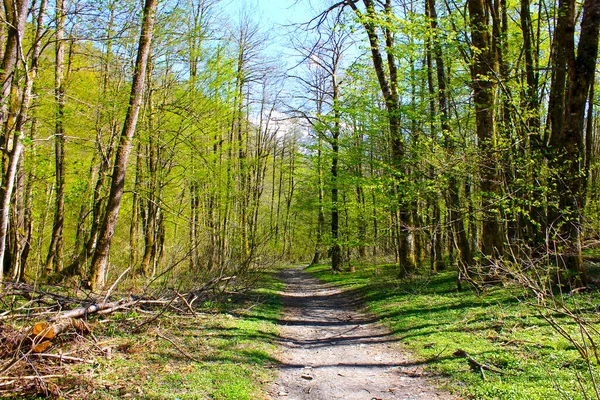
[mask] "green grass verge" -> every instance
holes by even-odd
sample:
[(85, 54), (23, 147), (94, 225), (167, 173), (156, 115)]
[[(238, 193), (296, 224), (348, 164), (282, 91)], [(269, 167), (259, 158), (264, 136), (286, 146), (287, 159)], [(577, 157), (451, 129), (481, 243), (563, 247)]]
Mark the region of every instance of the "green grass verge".
[[(456, 292), (456, 273), (448, 271), (437, 275), (419, 276), (405, 280), (396, 279), (397, 271), (391, 266), (361, 266), (356, 271), (333, 274), (328, 266), (309, 267), (309, 272), (324, 281), (336, 284), (363, 300), (367, 311), (377, 316), (427, 369), (448, 375), (450, 390), (477, 399), (576, 399), (597, 398), (593, 391), (588, 366), (572, 344), (553, 330), (521, 290), (499, 286), (489, 288), (480, 296), (470, 291)], [(600, 327), (597, 308), (600, 296), (596, 293), (579, 295), (571, 300), (590, 311), (583, 316), (594, 321), (596, 328)], [(485, 376), (479, 371), (472, 370), (465, 358), (456, 357), (452, 354), (459, 349), (464, 350), (479, 362), (495, 366), (505, 374), (485, 371)], [(556, 314), (555, 319), (568, 331), (579, 337), (576, 324)], [(592, 361), (593, 377), (600, 383), (600, 371), (596, 361)]]
[(142, 333), (132, 334), (128, 330), (132, 320), (139, 322), (141, 316), (124, 314), (119, 317), (96, 323), (96, 331), (101, 331), (98, 346), (106, 350), (107, 356), (92, 366), (78, 365), (77, 370), (84, 378), (71, 383), (72, 393), (68, 398), (77, 398), (78, 394), (85, 399), (218, 399), (261, 399), (264, 395), (264, 386), (274, 378), (273, 365), (277, 362), (273, 357), (277, 335), (276, 321), (280, 315), (281, 305), (278, 293), (282, 285), (265, 273), (260, 278), (260, 288), (241, 299), (232, 299), (224, 304), (205, 304), (210, 310), (195, 317), (186, 317), (175, 315), (163, 315)]

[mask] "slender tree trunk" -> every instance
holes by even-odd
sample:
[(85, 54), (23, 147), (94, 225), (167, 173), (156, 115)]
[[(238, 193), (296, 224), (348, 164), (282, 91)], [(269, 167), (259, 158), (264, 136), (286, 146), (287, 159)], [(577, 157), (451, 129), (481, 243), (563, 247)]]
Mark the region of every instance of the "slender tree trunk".
[[(24, 148), (22, 134), (27, 118), (27, 113), (29, 108), (33, 83), (37, 70), (37, 60), (39, 53), (39, 45), (34, 45), (33, 58), (34, 62), (29, 69), (26, 65), (25, 82), (19, 111), (12, 134), (12, 148), (8, 153), (5, 172), (0, 193), (0, 284), (4, 277), (4, 270), (10, 213), (11, 200), (20, 161)], [(20, 54), (28, 10), (29, 0), (6, 1), (5, 6), (6, 17), (9, 23), (6, 48), (0, 69), (0, 81), (2, 85), (2, 91), (0, 95), (0, 126), (4, 126), (8, 118), (7, 114), (9, 98), (13, 87), (14, 73), (18, 58)], [(4, 138), (0, 146), (9, 150), (9, 132), (7, 128)]]
[(129, 104), (119, 144), (117, 150), (113, 172), (110, 192), (105, 215), (92, 261), (91, 269), (92, 275), (92, 286), (95, 291), (104, 287), (110, 248), (118, 218), (124, 187), (127, 163), (142, 101), (147, 62), (151, 43), (157, 0), (146, 0), (144, 7), (142, 26)]
[[(533, 45), (534, 35), (530, 9), (530, 0), (521, 0), (520, 9), (520, 24), (523, 37), (523, 48), (525, 64), (525, 77), (526, 87), (523, 94), (523, 108), (526, 116), (525, 127), (529, 151), (528, 157), (535, 161), (543, 162), (543, 156), (542, 152), (545, 146), (542, 142), (542, 136), (540, 131), (539, 90), (539, 75), (537, 63), (537, 52)], [(527, 239), (534, 249), (545, 241), (545, 230), (538, 227), (546, 225), (546, 218), (544, 208), (539, 205), (544, 203), (543, 195), (537, 190), (528, 190), (530, 201), (530, 216), (525, 227)], [(539, 179), (539, 167), (533, 163), (528, 172), (530, 185), (534, 189)]]
[(332, 237), (331, 256), (331, 263), (333, 271), (341, 271), (341, 248), (339, 240), (339, 200), (338, 177), (338, 169), (339, 147), (338, 141), (339, 133), (334, 133), (332, 139), (332, 150), (331, 173), (331, 199), (332, 203), (331, 216), (331, 233)]
[[(456, 141), (452, 133), (452, 129), (449, 123), (450, 117), (448, 103), (446, 70), (441, 47), (438, 35), (438, 30), (437, 13), (435, 0), (427, 0), (427, 10), (429, 14), (431, 27), (434, 31), (436, 39), (433, 46), (433, 50), (436, 67), (436, 72), (438, 88), (437, 96), (438, 104), (441, 116), (441, 128), (448, 162), (457, 150)], [(473, 262), (472, 252), (464, 223), (464, 217), (462, 211), (460, 196), (460, 185), (455, 173), (451, 172), (448, 176), (448, 191), (445, 198), (454, 237), (453, 243), (456, 243), (456, 248), (458, 252), (458, 256), (457, 260), (459, 269), (465, 273)]]
[(47, 273), (56, 272), (60, 273), (63, 269), (63, 246), (64, 214), (65, 175), (64, 132), (65, 104), (64, 67), (65, 52), (64, 47), (65, 5), (65, 0), (56, 0), (55, 6), (56, 32), (55, 96), (57, 108), (55, 126), (55, 205), (52, 237), (46, 261), (46, 269)]
[[(367, 225), (366, 203), (364, 189), (362, 182), (363, 178), (363, 174), (362, 155), (357, 162), (356, 170), (356, 174), (359, 181), (355, 187), (356, 193), (356, 199), (359, 212), (358, 221), (358, 246), (359, 258), (362, 260), (366, 258)], [(354, 130), (357, 134), (355, 140), (355, 146), (357, 150), (357, 154), (362, 154), (362, 146), (364, 138), (363, 133), (358, 127)]]
[[(27, 262), (31, 247), (33, 228), (32, 192), (34, 172), (30, 170), (27, 174), (25, 171), (25, 163), (23, 157), (19, 162), (15, 192), (15, 209), (13, 213), (14, 249), (12, 260), (13, 261), (11, 278), (18, 281), (24, 279)], [(37, 72), (41, 50), (41, 41), (44, 31), (44, 22), (47, 5), (47, 0), (42, 0), (38, 8), (37, 12), (33, 45), (31, 53), (31, 67), (30, 67), (32, 91), (34, 82)], [(33, 143), (37, 126), (37, 118), (33, 117), (29, 138)], [(27, 111), (30, 104), (22, 104), (22, 110)], [(24, 125), (14, 127), (22, 132), (24, 129)], [(27, 119), (21, 119), (19, 123), (24, 124)]]
[[(77, 274), (85, 276), (82, 266), (90, 260), (95, 250), (102, 221), (104, 217), (107, 194), (105, 192), (112, 159), (115, 149), (115, 142), (119, 133), (118, 108), (118, 102), (113, 97), (113, 104), (107, 113), (109, 117), (108, 124), (110, 135), (107, 145), (102, 144), (105, 127), (103, 125), (103, 113), (100, 108), (96, 111), (95, 120), (95, 131), (96, 135), (95, 142), (97, 150), (90, 164), (90, 189), (92, 193), (90, 226), (86, 237), (80, 236), (76, 242), (83, 243), (83, 247), (76, 246), (69, 266), (63, 270), (63, 277)], [(111, 65), (113, 55), (113, 47), (116, 13), (115, 7), (117, 0), (112, 0), (108, 7), (110, 11), (108, 24), (105, 28), (106, 40), (106, 47), (103, 59), (103, 68), (101, 90), (98, 101), (101, 102), (110, 95)], [(119, 91), (124, 81), (122, 75), (118, 75), (117, 81), (114, 90)], [(84, 221), (80, 221), (78, 226), (77, 235), (81, 234), (84, 228)], [(82, 207), (80, 215), (83, 216), (89, 213)]]
[(12, 252), (11, 259), (11, 269), (10, 276), (12, 280), (17, 280), (21, 273), (23, 266), (22, 255), (26, 245), (25, 216), (26, 218), (25, 199), (26, 194), (25, 189), (25, 175), (23, 157), (20, 158), (14, 191), (14, 209), (12, 213), (11, 230), (11, 248)]
[(160, 151), (157, 142), (154, 120), (154, 100), (152, 84), (152, 79), (153, 61), (150, 53), (146, 70), (146, 90), (147, 96), (145, 109), (147, 112), (147, 127), (148, 141), (145, 154), (146, 168), (144, 178), (146, 197), (144, 202), (143, 223), (144, 245), (144, 251), (141, 262), (140, 271), (144, 277), (153, 277), (153, 269), (157, 243), (159, 203), (160, 199), (158, 196), (159, 192), (158, 181), (160, 158)]
[[(24, 34), (26, 19), (28, 14), (29, 0), (4, 0), (4, 10), (8, 28), (6, 39), (6, 45), (4, 50), (2, 62), (0, 66), (0, 82), (1, 86), (0, 101), (0, 126), (4, 126), (8, 118), (9, 99), (12, 89), (16, 65), (18, 61), (18, 55), (22, 44), (21, 41)], [(2, 137), (2, 143), (0, 143), (0, 147), (6, 148), (9, 140), (10, 133), (7, 131)]]
[(140, 194), (142, 177), (143, 171), (142, 172), (141, 142), (138, 141), (136, 155), (137, 153), (135, 179), (132, 202), (130, 229), (129, 235), (130, 253), (129, 264), (132, 270), (137, 263), (138, 255), (138, 231), (140, 215)]
[[(377, 209), (378, 209), (377, 204), (378, 206), (377, 197), (375, 192), (372, 188), (371, 193), (371, 202), (372, 212), (371, 219), (372, 217), (373, 239), (372, 254), (373, 258), (376, 258), (378, 254), (379, 230), (379, 225)], [(374, 142), (372, 139), (369, 154), (369, 171), (371, 177), (375, 177), (375, 157)]]
[(291, 260), (292, 240), (293, 222), (291, 212), (291, 207), (293, 200), (295, 189), (295, 177), (296, 155), (296, 149), (293, 143), (288, 146), (289, 152), (289, 165), (287, 189), (285, 196), (285, 214), (283, 238), (284, 238), (283, 249), (283, 254), (286, 260)]
[[(33, 205), (33, 186), (35, 174), (35, 166), (31, 165), (29, 170), (25, 179), (24, 200), (24, 219), (20, 259), (21, 266), (15, 268), (15, 274), (12, 279), (22, 281), (25, 279), (27, 264), (31, 248), (31, 244), (33, 240), (33, 226), (34, 222)], [(37, 117), (33, 115), (31, 126), (30, 135), (30, 139), (33, 143), (33, 140), (36, 136), (38, 121)], [(35, 105), (31, 108), (35, 110)]]
[(323, 139), (319, 136), (318, 140), (317, 159), (318, 188), (318, 213), (317, 228), (315, 250), (311, 265), (315, 265), (319, 263), (321, 255), (321, 250), (323, 243), (323, 235), (325, 228), (324, 199), (324, 185), (323, 178), (322, 155)]
[[(398, 73), (395, 56), (393, 34), (390, 28), (382, 28), (385, 44), (387, 63), (385, 63), (381, 53), (380, 38), (378, 34), (377, 19), (375, 8), (375, 2), (371, 0), (363, 0), (366, 10), (364, 14), (353, 1), (348, 4), (358, 17), (368, 36), (373, 64), (380, 88), (385, 101), (389, 128), (392, 165), (396, 174), (402, 174), (404, 169), (403, 162), (405, 151), (405, 146), (401, 130), (401, 110), (398, 91)], [(410, 259), (408, 238), (409, 234), (408, 229), (410, 213), (406, 208), (405, 201), (398, 196), (401, 191), (397, 184), (393, 191), (396, 204), (392, 207), (391, 214), (395, 220), (394, 225), (397, 232), (395, 236), (397, 260), (400, 270), (400, 275), (408, 275), (414, 267)], [(392, 0), (386, 0), (384, 6), (384, 13), (391, 27), (392, 21)]]

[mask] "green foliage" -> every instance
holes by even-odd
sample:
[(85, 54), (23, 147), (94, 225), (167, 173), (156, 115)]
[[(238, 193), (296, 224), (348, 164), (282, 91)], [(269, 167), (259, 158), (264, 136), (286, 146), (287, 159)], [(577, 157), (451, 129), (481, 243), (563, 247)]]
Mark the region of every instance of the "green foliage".
[[(321, 279), (341, 286), (364, 301), (367, 310), (383, 320), (392, 333), (432, 371), (444, 374), (450, 378), (449, 389), (479, 399), (533, 399), (564, 398), (583, 399), (582, 386), (591, 396), (593, 392), (587, 364), (568, 340), (557, 334), (541, 315), (541, 310), (532, 305), (536, 302), (520, 289), (513, 287), (490, 287), (481, 296), (469, 291), (456, 292), (456, 272), (446, 272), (436, 275), (419, 275), (406, 280), (397, 280), (394, 267), (363, 265), (354, 273), (331, 274), (325, 266), (312, 267), (311, 272)], [(594, 321), (596, 328), (600, 328), (600, 321), (594, 311), (598, 298), (598, 293), (577, 297), (578, 309), (586, 311), (585, 316)], [(485, 378), (479, 370), (472, 370), (465, 358), (452, 356), (460, 348), (481, 363), (486, 363), (504, 372), (501, 374), (485, 371)], [(573, 322), (558, 315), (561, 326), (576, 335), (579, 329)], [(599, 377), (600, 367), (591, 359), (591, 366), (595, 380)]]

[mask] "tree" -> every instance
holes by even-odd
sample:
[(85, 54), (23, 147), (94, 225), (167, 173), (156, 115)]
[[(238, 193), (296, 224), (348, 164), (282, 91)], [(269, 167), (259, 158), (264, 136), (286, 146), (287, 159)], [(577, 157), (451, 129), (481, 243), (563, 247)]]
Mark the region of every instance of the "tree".
[(559, 268), (570, 272), (572, 282), (576, 284), (587, 284), (587, 278), (581, 255), (581, 229), (585, 198), (585, 182), (587, 178), (585, 168), (584, 126), (586, 105), (594, 79), (597, 58), (600, 26), (600, 2), (596, 0), (588, 0), (584, 2), (579, 42), (575, 54), (575, 2), (570, 0), (560, 0), (558, 10), (558, 19), (553, 48), (553, 71), (549, 110), (551, 126), (550, 147), (553, 153), (552, 161), (557, 167), (557, 175), (553, 179), (558, 199), (558, 207), (550, 212), (550, 228), (555, 232), (554, 241), (559, 254), (557, 258)]
[[(365, 30), (369, 41), (372, 61), (382, 95), (384, 99), (387, 113), (392, 159), (393, 174), (395, 178), (401, 177), (404, 172), (403, 160), (406, 150), (401, 131), (401, 108), (398, 90), (398, 68), (394, 48), (394, 16), (391, 0), (385, 0), (380, 16), (376, 10), (376, 3), (372, 0), (363, 0), (364, 10), (359, 9), (356, 1), (348, 1), (347, 5), (353, 10)], [(409, 233), (408, 229), (410, 212), (406, 201), (402, 200), (398, 183), (393, 188), (397, 203), (392, 206), (392, 215), (395, 220), (396, 256), (401, 275), (407, 275), (414, 267), (410, 257), (410, 248), (408, 240)], [(385, 64), (382, 52), (382, 39), (384, 44), (383, 49), (387, 60)]]
[[(29, 66), (23, 65), (26, 69), (24, 89), (21, 101), (21, 107), (16, 121), (12, 121), (8, 114), (10, 97), (16, 78), (15, 69), (18, 62), (24, 61), (23, 48), (23, 39), (29, 4), (29, 0), (19, 0), (12, 2), (5, 2), (5, 14), (8, 24), (8, 32), (2, 62), (0, 66), (0, 82), (2, 82), (2, 91), (0, 95), (0, 126), (5, 130), (1, 136), (0, 147), (4, 151), (3, 164), (2, 189), (0, 193), (1, 206), (0, 211), (0, 283), (3, 279), (11, 200), (20, 159), (24, 149), (22, 128), (24, 127), (31, 97), (31, 92), (36, 72), (35, 68), (27, 70)], [(13, 127), (10, 122), (16, 122)]]
[(110, 191), (106, 208), (105, 216), (101, 226), (98, 240), (91, 263), (92, 285), (93, 289), (99, 289), (104, 286), (110, 248), (117, 222), (123, 194), (127, 164), (142, 102), (148, 58), (150, 53), (152, 35), (157, 5), (157, 0), (146, 0), (143, 11), (143, 19), (133, 79), (129, 104), (115, 158)]
[[(450, 124), (450, 112), (448, 102), (448, 82), (445, 64), (443, 56), (441, 39), (438, 24), (438, 20), (435, 0), (427, 0), (425, 7), (432, 33), (432, 50), (437, 81), (437, 90), (436, 94), (439, 111), (440, 127), (447, 159), (450, 159), (457, 149), (456, 139)], [(448, 173), (448, 185), (446, 197), (446, 206), (449, 212), (449, 219), (452, 225), (452, 231), (458, 252), (457, 262), (460, 271), (467, 274), (472, 262), (472, 252), (464, 223), (464, 218), (461, 211), (460, 191), (459, 182), (453, 170)], [(430, 107), (435, 110), (434, 104)]]
[(492, 46), (492, 36), (488, 19), (490, 14), (487, 2), (480, 0), (468, 0), (469, 17), (473, 50), (471, 70), (474, 108), (476, 117), (476, 126), (478, 145), (480, 152), (480, 171), (483, 218), (481, 236), (481, 251), (483, 256), (490, 259), (503, 253), (503, 233), (495, 204), (501, 193), (501, 189), (498, 183), (497, 159), (495, 155), (495, 146), (496, 124), (494, 114), (495, 83), (497, 79), (497, 57)]
[(56, 272), (60, 273), (63, 269), (63, 244), (64, 222), (65, 175), (64, 132), (65, 102), (64, 66), (65, 50), (64, 32), (65, 18), (66, 13), (64, 0), (56, 0), (55, 7), (56, 33), (55, 93), (57, 109), (56, 113), (55, 134), (55, 206), (53, 228), (51, 241), (46, 262), (46, 270), (49, 272)]
[(309, 123), (318, 140), (317, 159), (319, 190), (319, 223), (317, 235), (317, 246), (312, 262), (318, 262), (324, 222), (322, 186), (324, 182), (322, 177), (323, 169), (322, 165), (323, 155), (322, 143), (326, 142), (330, 148), (330, 156), (331, 160), (329, 182), (331, 201), (330, 225), (331, 239), (330, 253), (332, 269), (336, 271), (341, 271), (342, 255), (340, 228), (340, 211), (341, 207), (339, 170), (340, 154), (340, 144), (342, 129), (342, 107), (341, 103), (342, 63), (343, 58), (350, 45), (349, 35), (340, 28), (341, 21), (330, 17), (326, 21), (322, 21), (316, 28), (317, 38), (314, 43), (308, 46), (304, 43), (295, 45), (308, 69), (308, 77), (296, 77), (301, 83), (302, 87), (310, 93), (310, 101), (315, 104), (315, 109), (310, 112), (299, 112)]

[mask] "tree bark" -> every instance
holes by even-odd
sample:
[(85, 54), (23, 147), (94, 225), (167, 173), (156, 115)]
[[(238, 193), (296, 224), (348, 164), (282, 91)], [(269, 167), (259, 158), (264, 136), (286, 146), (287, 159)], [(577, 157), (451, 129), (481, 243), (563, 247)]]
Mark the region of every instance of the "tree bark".
[[(567, 11), (567, 16), (560, 15), (556, 33), (566, 36), (556, 38), (556, 45), (565, 47), (566, 59), (557, 59), (567, 64), (555, 65), (558, 74), (562, 74), (564, 70), (568, 71), (564, 101), (564, 115), (558, 118), (558, 127), (552, 126), (552, 135), (550, 143), (555, 153), (554, 162), (560, 174), (555, 180), (559, 205), (553, 216), (553, 220), (557, 230), (557, 246), (560, 250), (559, 267), (570, 272), (572, 283), (585, 285), (588, 281), (581, 254), (581, 237), (582, 219), (585, 196), (585, 157), (584, 136), (585, 114), (586, 105), (594, 79), (597, 58), (600, 29), (600, 0), (585, 0), (583, 8), (583, 16), (576, 59), (571, 59), (574, 55), (574, 39), (573, 20), (568, 10), (574, 9), (574, 1), (563, 0), (558, 9)], [(556, 82), (557, 88), (561, 93), (563, 86)], [(553, 99), (558, 102), (558, 95), (554, 93)], [(563, 75), (559, 75), (556, 79), (560, 79)], [(557, 110), (551, 110), (557, 114)]]
[[(4, 0), (4, 7), (8, 30), (6, 40), (6, 44), (0, 69), (0, 83), (1, 87), (0, 100), (0, 126), (4, 125), (8, 118), (8, 113), (9, 99), (12, 88), (14, 75), (22, 40), (24, 34), (26, 19), (28, 14), (29, 0)], [(1, 147), (7, 149), (10, 132), (6, 131), (2, 137)]]
[(322, 239), (325, 228), (324, 202), (324, 198), (322, 156), (323, 141), (321, 137), (318, 138), (317, 161), (318, 187), (318, 211), (317, 228), (315, 250), (311, 265), (315, 265), (319, 263), (321, 257)]
[[(332, 137), (332, 144), (331, 177), (331, 200), (332, 204), (331, 209), (331, 233), (332, 237), (331, 254), (331, 262), (332, 270), (337, 272), (341, 270), (341, 248), (339, 240), (339, 200), (338, 177), (339, 145), (339, 121), (336, 116), (335, 128)], [(337, 90), (334, 85), (334, 92), (337, 93)], [(337, 102), (337, 98), (335, 98), (334, 102)], [(337, 114), (339, 111), (333, 111)]]
[[(37, 71), (32, 63), (32, 68), (25, 71), (25, 83), (19, 111), (12, 134), (12, 150), (8, 150), (10, 130), (6, 128), (4, 139), (0, 145), (8, 154), (5, 174), (3, 175), (2, 188), (0, 192), (0, 284), (4, 277), (4, 269), (11, 200), (21, 156), (24, 149), (22, 138), (22, 131), (24, 127), (30, 102), (33, 83)], [(4, 126), (7, 120), (7, 116), (9, 97), (13, 86), (14, 72), (22, 43), (28, 10), (29, 0), (12, 1), (6, 0), (5, 5), (6, 15), (9, 25), (6, 48), (0, 71), (0, 81), (2, 85), (2, 91), (0, 95), (0, 126)]]
[[(348, 3), (359, 19), (367, 34), (370, 46), (372, 61), (377, 78), (385, 103), (389, 128), (392, 162), (395, 175), (403, 175), (403, 161), (405, 154), (405, 145), (401, 131), (401, 111), (398, 90), (398, 73), (394, 51), (393, 35), (390, 28), (382, 28), (385, 43), (387, 63), (385, 63), (380, 48), (380, 39), (377, 28), (377, 22), (378, 18), (373, 0), (363, 0), (366, 10), (364, 14), (352, 0)], [(405, 208), (405, 201), (399, 197), (400, 189), (396, 183), (394, 190), (395, 204), (392, 208), (391, 213), (397, 232), (395, 240), (397, 259), (400, 269), (400, 275), (406, 275), (412, 271), (414, 265), (410, 259), (410, 247), (408, 241), (409, 232), (407, 228), (410, 214)], [(392, 7), (391, 0), (385, 0), (384, 9), (385, 25), (392, 24)]]
[[(449, 121), (449, 114), (447, 90), (447, 82), (446, 71), (438, 31), (437, 13), (435, 0), (427, 0), (427, 9), (429, 13), (430, 23), (431, 27), (434, 31), (435, 38), (433, 47), (433, 51), (436, 67), (436, 72), (438, 88), (437, 98), (441, 117), (441, 129), (447, 158), (451, 157), (456, 151), (456, 142)], [(458, 253), (457, 261), (459, 269), (465, 274), (473, 263), (472, 252), (464, 223), (464, 217), (461, 210), (460, 191), (459, 183), (454, 172), (450, 172), (448, 179), (448, 191), (446, 197), (446, 202), (449, 213), (449, 218), (452, 225), (452, 232)]]
[(95, 291), (104, 286), (110, 248), (117, 222), (124, 188), (127, 164), (142, 102), (148, 56), (150, 52), (151, 41), (157, 4), (157, 0), (146, 0), (143, 13), (143, 20), (129, 104), (119, 144), (117, 150), (113, 172), (110, 192), (106, 209), (106, 213), (100, 231), (95, 251), (92, 260), (91, 270), (92, 274), (92, 286)]
[(487, 260), (503, 253), (503, 236), (502, 227), (498, 219), (495, 202), (501, 194), (501, 188), (498, 182), (497, 161), (495, 154), (495, 134), (496, 122), (494, 116), (494, 88), (497, 77), (497, 70), (496, 55), (493, 51), (488, 19), (489, 11), (484, 0), (468, 0), (473, 54), (471, 69), (474, 107), (475, 107), (477, 136), (480, 155), (480, 170), (483, 218), (481, 236), (481, 253)]
[(64, 135), (65, 99), (64, 74), (64, 60), (65, 56), (64, 43), (65, 7), (65, 0), (56, 0), (55, 7), (56, 24), (55, 79), (55, 97), (57, 106), (55, 128), (55, 204), (53, 228), (51, 241), (46, 261), (46, 269), (47, 273), (57, 272), (60, 273), (63, 269), (63, 241), (64, 219), (65, 172)]

